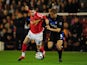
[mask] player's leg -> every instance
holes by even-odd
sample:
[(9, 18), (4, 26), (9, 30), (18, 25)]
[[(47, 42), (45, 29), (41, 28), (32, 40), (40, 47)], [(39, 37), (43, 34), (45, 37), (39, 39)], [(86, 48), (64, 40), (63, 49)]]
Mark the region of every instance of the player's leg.
[(37, 52), (40, 52), (38, 51), (42, 52), (43, 56), (42, 60), (43, 58), (44, 60), (45, 54), (44, 45), (43, 47), (42, 42), (38, 43), (36, 43), (37, 48)]
[(27, 45), (29, 41), (29, 38), (26, 36), (23, 42), (22, 47), (22, 53), (19, 59), (17, 60), (20, 61), (25, 58), (25, 52), (27, 48)]
[(25, 58), (25, 50), (26, 52), (28, 42), (30, 41), (31, 35), (30, 31), (29, 31), (27, 36), (25, 38), (22, 44), (22, 53), (19, 59), (17, 60), (20, 61)]
[(37, 44), (36, 42), (37, 52), (40, 51), (41, 46), (42, 44), (42, 42), (38, 42)]
[(50, 33), (49, 39), (47, 44), (48, 48), (48, 49), (52, 49), (52, 48), (54, 44), (54, 36), (51, 34)]
[(37, 51), (41, 51), (45, 57), (45, 52), (43, 44), (42, 46), (43, 36), (43, 32), (41, 32), (41, 33), (36, 35), (36, 39), (35, 40), (37, 48)]
[(57, 40), (56, 47), (57, 47), (57, 51), (59, 55), (59, 62), (62, 62), (62, 51), (63, 45), (62, 47), (63, 43), (63, 40)]
[(44, 57), (45, 57), (45, 53), (46, 53), (43, 45), (40, 46), (40, 51), (42, 52)]
[[(29, 38), (26, 36), (23, 42), (22, 47), (22, 51), (24, 54), (27, 48), (27, 45), (29, 41)], [(26, 54), (22, 55), (22, 56), (26, 56), (24, 55)]]
[(52, 49), (53, 45), (53, 42), (52, 41), (48, 41), (47, 45), (48, 47), (48, 49)]

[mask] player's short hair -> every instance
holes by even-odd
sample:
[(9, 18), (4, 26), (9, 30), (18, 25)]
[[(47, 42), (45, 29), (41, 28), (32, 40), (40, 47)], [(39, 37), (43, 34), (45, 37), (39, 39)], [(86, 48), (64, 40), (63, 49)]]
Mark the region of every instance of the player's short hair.
[(50, 9), (50, 13), (51, 12), (55, 14), (57, 14), (57, 10), (55, 9)]

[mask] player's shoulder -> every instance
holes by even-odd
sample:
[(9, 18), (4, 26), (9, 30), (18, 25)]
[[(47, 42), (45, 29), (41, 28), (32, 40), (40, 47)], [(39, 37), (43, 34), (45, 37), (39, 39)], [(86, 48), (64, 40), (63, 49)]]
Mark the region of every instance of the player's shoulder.
[(57, 16), (57, 20), (64, 22), (63, 21), (63, 17), (58, 15)]
[(57, 15), (57, 19), (62, 19), (62, 16)]

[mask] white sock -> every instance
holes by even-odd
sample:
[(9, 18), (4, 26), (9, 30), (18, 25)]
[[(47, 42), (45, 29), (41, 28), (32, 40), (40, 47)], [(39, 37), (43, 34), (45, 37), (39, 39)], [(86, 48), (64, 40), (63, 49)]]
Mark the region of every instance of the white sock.
[(22, 56), (25, 57), (25, 52), (22, 52)]

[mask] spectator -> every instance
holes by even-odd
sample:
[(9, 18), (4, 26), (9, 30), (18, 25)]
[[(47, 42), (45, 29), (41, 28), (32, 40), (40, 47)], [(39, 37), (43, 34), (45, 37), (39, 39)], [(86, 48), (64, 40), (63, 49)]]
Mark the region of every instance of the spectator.
[(73, 23), (74, 22), (72, 26), (70, 28), (71, 35), (71, 39), (72, 45), (77, 46), (75, 47), (78, 51), (79, 49), (80, 41), (82, 30), (82, 24), (80, 22), (78, 17), (76, 16), (75, 15), (74, 19)]
[(87, 51), (87, 18), (83, 18), (82, 21), (81, 20), (83, 31), (82, 29), (83, 33), (82, 31), (81, 42), (81, 50), (79, 51)]
[(68, 0), (68, 1), (65, 7), (65, 12), (71, 13), (75, 13), (78, 12), (79, 6), (79, 5), (78, 1), (74, 0)]
[(35, 9), (36, 7), (36, 1), (35, 0), (31, 0), (29, 4), (29, 8), (31, 9)]
[(82, 3), (79, 5), (81, 5), (80, 10), (80, 12), (87, 12), (87, 8), (85, 7), (87, 7), (85, 3), (84, 2), (80, 2)]
[(40, 1), (42, 0), (38, 0), (36, 6), (37, 6), (36, 9), (38, 12), (43, 12), (43, 8), (40, 6), (43, 6), (42, 2)]
[(43, 13), (47, 13), (48, 11), (47, 7), (44, 3), (43, 5)]

